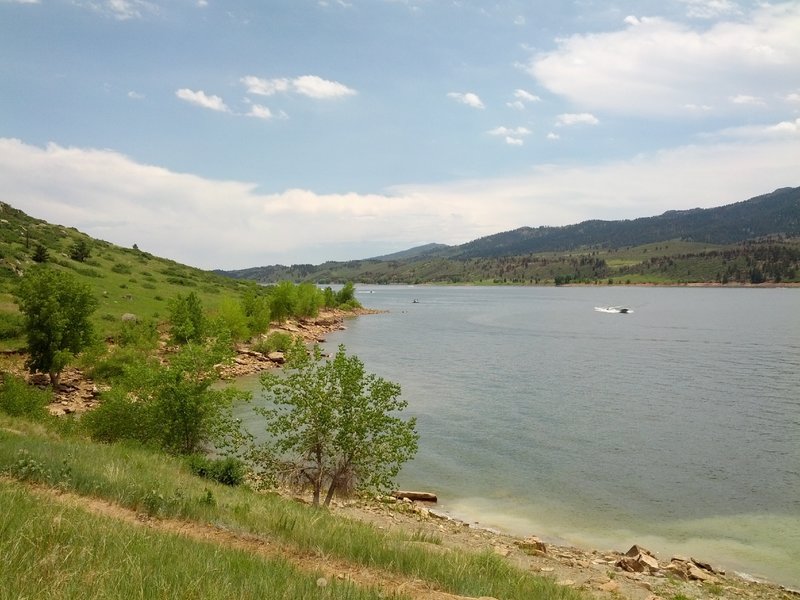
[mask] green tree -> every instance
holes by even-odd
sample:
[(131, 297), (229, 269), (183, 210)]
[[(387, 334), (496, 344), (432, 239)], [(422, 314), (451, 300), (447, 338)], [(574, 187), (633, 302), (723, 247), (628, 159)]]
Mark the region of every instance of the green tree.
[(291, 481), (312, 487), (314, 506), (319, 506), (323, 489), (327, 486), (323, 503), (327, 507), (335, 494), (354, 490), (386, 490), (390, 488), (403, 463), (415, 456), (418, 442), (415, 418), (405, 420), (396, 415), (408, 404), (399, 398), (401, 386), (365, 372), (363, 363), (355, 356), (347, 356), (344, 346), (340, 346), (334, 358), (326, 361), (316, 345), (310, 355), (299, 341), (290, 352), (289, 372), (285, 377), (265, 372), (260, 382), (275, 406), (255, 409), (266, 418), (266, 429), (272, 439), (264, 455), (268, 466)]
[(295, 285), (289, 281), (283, 281), (270, 289), (270, 313), (273, 319), (279, 322), (284, 322), (288, 318), (294, 314), (297, 289)]
[(47, 248), (41, 244), (37, 244), (37, 245), (32, 256), (33, 261), (37, 263), (44, 263), (48, 261), (49, 257), (49, 253)]
[(97, 306), (97, 301), (88, 286), (80, 282), (71, 274), (42, 266), (33, 268), (23, 277), (17, 292), (17, 302), (24, 317), (24, 327), (29, 355), (26, 365), (31, 372), (41, 371), (48, 374), (53, 388), (57, 386), (61, 372), (75, 354), (79, 353), (92, 342), (94, 332), (89, 318)]
[(241, 303), (247, 319), (248, 325), (251, 335), (255, 335), (266, 332), (269, 328), (270, 322), (270, 306), (269, 301), (266, 295), (258, 289), (249, 289), (243, 294)]
[(201, 300), (194, 291), (185, 296), (180, 293), (169, 302), (169, 310), (172, 336), (175, 341), (182, 344), (190, 342), (200, 342), (204, 338), (206, 327), (206, 320)]
[(213, 445), (217, 449), (237, 449), (243, 446), (244, 436), (231, 412), (234, 401), (249, 399), (249, 394), (230, 388), (217, 388), (212, 385), (219, 379), (213, 366), (230, 355), (225, 345), (203, 345), (188, 343), (164, 365), (154, 360), (141, 360), (126, 365), (124, 375), (104, 397), (99, 407), (85, 415), (81, 420), (94, 440), (109, 442), (128, 439), (157, 446), (173, 454), (193, 454)]
[(336, 302), (338, 306), (345, 305), (355, 303), (355, 285), (351, 282), (347, 282), (336, 294)]
[(90, 247), (87, 241), (82, 238), (76, 241), (73, 245), (70, 251), (70, 257), (74, 260), (80, 262), (84, 262), (90, 255)]
[(316, 317), (319, 313), (319, 309), (323, 302), (323, 294), (315, 284), (309, 282), (305, 282), (297, 286), (295, 295), (294, 310), (295, 315), (301, 317)]

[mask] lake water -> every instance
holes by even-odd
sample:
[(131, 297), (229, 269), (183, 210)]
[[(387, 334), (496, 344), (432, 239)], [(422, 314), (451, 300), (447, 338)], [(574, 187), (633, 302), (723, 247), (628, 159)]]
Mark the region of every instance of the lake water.
[[(400, 474), (399, 487), (438, 492), (441, 508), (459, 518), (519, 535), (535, 534), (547, 540), (589, 548), (625, 550), (635, 542), (651, 549), (664, 561), (674, 554), (690, 555), (718, 566), (796, 587), (800, 585), (800, 290), (614, 287), (543, 288), (359, 286), (358, 298), (365, 306), (389, 311), (350, 320), (346, 331), (328, 336), (328, 351), (340, 343), (363, 360), (368, 370), (400, 384), (421, 436), (419, 454)], [(605, 305), (630, 305), (633, 314), (608, 314), (593, 309)]]

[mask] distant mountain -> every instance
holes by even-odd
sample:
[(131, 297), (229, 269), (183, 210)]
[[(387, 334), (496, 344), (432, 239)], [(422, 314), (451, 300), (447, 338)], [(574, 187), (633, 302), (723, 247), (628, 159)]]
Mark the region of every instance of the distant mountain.
[(444, 251), (450, 248), (450, 246), (443, 244), (431, 243), (412, 248), (407, 250), (368, 259), (367, 260), (389, 261), (394, 260), (405, 260), (417, 258), (434, 254), (440, 251)]
[[(736, 281), (757, 280), (740, 265), (731, 271), (730, 261), (717, 256), (702, 260), (702, 268), (694, 256), (721, 252), (729, 246), (754, 241), (764, 244), (776, 240), (800, 238), (800, 188), (787, 188), (737, 203), (710, 209), (671, 210), (657, 216), (615, 221), (592, 220), (561, 227), (525, 227), (488, 236), (460, 245), (429, 244), (389, 255), (356, 261), (324, 263), (320, 265), (267, 266), (220, 273), (233, 277), (269, 283), (285, 279), (323, 283), (349, 280), (380, 283), (463, 282), (533, 282), (566, 280), (596, 281), (621, 275), (649, 277), (648, 281), (707, 281), (731, 278)], [(780, 269), (773, 272), (776, 281), (793, 273), (794, 249), (793, 244), (786, 257), (781, 250), (770, 249), (771, 263), (749, 255), (751, 251), (729, 250), (748, 265), (754, 260), (771, 265), (781, 256)], [(639, 247), (641, 253), (633, 252), (621, 266), (619, 256), (608, 255)], [(676, 257), (692, 262), (681, 276), (675, 261)], [(580, 265), (571, 265), (573, 254), (584, 255)], [(653, 251), (662, 253), (667, 268), (653, 256)], [(562, 253), (561, 257), (535, 258), (545, 253)], [(668, 252), (663, 242), (676, 242)], [(640, 267), (631, 266), (648, 262)]]
[(522, 228), (481, 238), (439, 253), (439, 256), (462, 259), (466, 258), (510, 256), (543, 252), (559, 252), (589, 247), (620, 248), (677, 239), (712, 244), (731, 244), (764, 236), (780, 234), (792, 237), (800, 235), (800, 188), (781, 188), (771, 193), (733, 204), (715, 208), (669, 211), (659, 216), (617, 221), (592, 220), (573, 225), (557, 227)]

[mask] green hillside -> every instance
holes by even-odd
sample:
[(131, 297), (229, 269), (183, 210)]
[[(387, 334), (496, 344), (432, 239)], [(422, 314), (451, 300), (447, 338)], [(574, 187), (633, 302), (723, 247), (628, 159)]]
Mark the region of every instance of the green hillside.
[[(75, 229), (52, 224), (33, 218), (5, 203), (0, 203), (0, 312), (15, 312), (17, 308), (13, 301), (13, 292), (21, 274), (36, 263), (35, 258), (42, 259), (42, 248), (47, 256), (46, 262), (54, 268), (68, 271), (90, 286), (100, 305), (93, 315), (98, 330), (108, 336), (119, 330), (122, 314), (131, 313), (140, 318), (162, 320), (166, 317), (168, 301), (175, 296), (193, 291), (199, 296), (207, 309), (214, 310), (225, 297), (237, 297), (241, 292), (255, 284), (245, 281), (238, 281), (162, 258), (135, 248), (123, 248), (107, 242), (93, 239)], [(78, 243), (85, 243), (89, 255), (81, 261), (71, 257)]]

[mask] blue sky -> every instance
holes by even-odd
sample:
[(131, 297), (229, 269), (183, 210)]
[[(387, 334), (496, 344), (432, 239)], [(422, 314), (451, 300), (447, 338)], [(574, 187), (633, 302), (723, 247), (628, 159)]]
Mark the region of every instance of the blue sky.
[(417, 0), (0, 0), (0, 199), (37, 217), (78, 228), (92, 235), (208, 269), (365, 258), (431, 242), (454, 244), (522, 226), (563, 225), (592, 218), (615, 219), (654, 215), (670, 209), (719, 206), (800, 182), (800, 2), (752, 2), (732, 0), (517, 1)]

